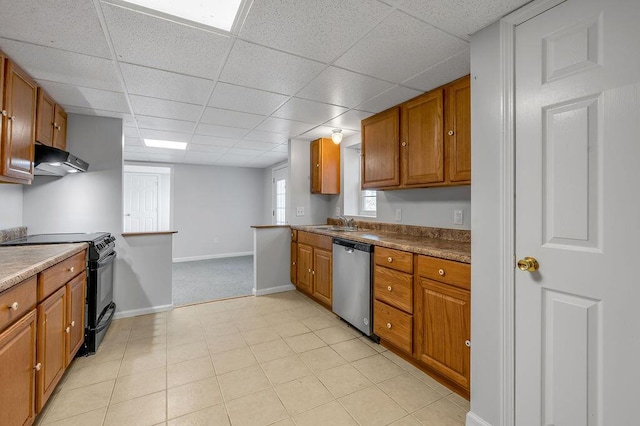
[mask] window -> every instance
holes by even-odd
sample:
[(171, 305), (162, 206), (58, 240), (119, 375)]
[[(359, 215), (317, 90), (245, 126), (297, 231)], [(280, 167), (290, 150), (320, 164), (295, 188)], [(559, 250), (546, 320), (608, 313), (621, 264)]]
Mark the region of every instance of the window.
[(376, 210), (377, 192), (374, 190), (361, 190), (360, 215), (372, 216), (376, 216)]
[(353, 144), (355, 145), (345, 146), (341, 153), (344, 173), (343, 177), (344, 181), (344, 206), (344, 215), (376, 217), (377, 197), (377, 192), (374, 190), (361, 190), (361, 157), (360, 144)]
[(286, 181), (287, 180), (284, 179), (276, 181), (276, 225), (286, 225)]

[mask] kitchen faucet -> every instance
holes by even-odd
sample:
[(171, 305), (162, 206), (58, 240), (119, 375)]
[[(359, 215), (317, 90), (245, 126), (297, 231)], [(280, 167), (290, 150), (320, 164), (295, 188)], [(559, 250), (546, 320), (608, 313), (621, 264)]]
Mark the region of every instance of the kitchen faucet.
[(355, 228), (354, 221), (354, 219), (353, 218), (349, 219), (342, 215), (338, 215), (340, 216), (337, 216), (339, 220), (342, 220), (344, 227), (351, 228)]

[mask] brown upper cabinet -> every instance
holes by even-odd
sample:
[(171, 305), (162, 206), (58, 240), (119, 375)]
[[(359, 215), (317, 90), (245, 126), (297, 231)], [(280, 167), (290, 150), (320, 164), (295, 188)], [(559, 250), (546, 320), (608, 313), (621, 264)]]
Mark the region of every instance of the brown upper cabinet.
[(311, 189), (311, 193), (320, 194), (340, 194), (340, 147), (328, 138), (321, 138), (311, 142), (310, 149)]
[(54, 101), (42, 88), (38, 88), (38, 93), (36, 133), (36, 141), (42, 144), (62, 149), (66, 149), (66, 128), (67, 116), (63, 108)]
[(2, 120), (0, 180), (15, 183), (30, 183), (33, 178), (33, 160), (34, 152), (37, 92), (35, 82), (11, 60), (2, 56), (4, 73), (3, 78), (4, 86), (3, 91)]
[(470, 184), (470, 78), (466, 76), (366, 119), (362, 121), (362, 189), (395, 189)]

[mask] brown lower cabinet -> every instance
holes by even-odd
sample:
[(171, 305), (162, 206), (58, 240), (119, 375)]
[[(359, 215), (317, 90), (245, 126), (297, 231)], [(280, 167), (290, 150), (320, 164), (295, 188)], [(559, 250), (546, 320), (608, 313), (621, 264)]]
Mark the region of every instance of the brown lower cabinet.
[(0, 384), (0, 409), (2, 425), (30, 425), (48, 400), (73, 358), (84, 342), (84, 312), (86, 276), (84, 267), (75, 267), (78, 262), (84, 265), (85, 253), (81, 252), (68, 258), (0, 294)]
[(328, 307), (332, 306), (332, 237), (319, 235), (302, 231), (298, 231), (297, 236), (297, 246), (296, 259), (297, 265), (295, 286), (300, 290), (308, 294), (323, 304)]

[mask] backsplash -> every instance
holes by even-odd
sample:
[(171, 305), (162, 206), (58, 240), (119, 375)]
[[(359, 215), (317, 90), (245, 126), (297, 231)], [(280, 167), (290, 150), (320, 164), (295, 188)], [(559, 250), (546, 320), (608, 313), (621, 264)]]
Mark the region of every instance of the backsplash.
[(0, 230), (0, 242), (4, 242), (24, 237), (27, 235), (27, 227), (24, 227), (16, 227), (3, 230)]
[[(428, 227), (411, 225), (366, 221), (361, 221), (355, 220), (354, 223), (358, 229), (371, 230), (394, 233), (429, 238), (453, 241), (462, 242), (471, 242), (471, 231), (454, 229)], [(327, 223), (333, 225), (342, 225), (342, 220), (335, 218), (328, 218)]]

